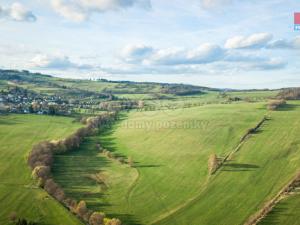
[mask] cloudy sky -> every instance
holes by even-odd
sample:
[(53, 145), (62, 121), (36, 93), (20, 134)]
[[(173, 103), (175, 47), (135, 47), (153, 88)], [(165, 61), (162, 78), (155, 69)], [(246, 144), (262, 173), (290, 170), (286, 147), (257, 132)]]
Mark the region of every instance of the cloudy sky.
[(25, 69), (64, 77), (83, 78), (105, 78), (113, 80), (124, 80), (170, 82), (196, 84), (204, 86), (236, 88), (274, 88), (290, 86), (300, 86), (300, 31), (294, 31), (294, 12), (300, 12), (300, 0), (143, 0), (0, 0), (0, 68), (13, 69)]

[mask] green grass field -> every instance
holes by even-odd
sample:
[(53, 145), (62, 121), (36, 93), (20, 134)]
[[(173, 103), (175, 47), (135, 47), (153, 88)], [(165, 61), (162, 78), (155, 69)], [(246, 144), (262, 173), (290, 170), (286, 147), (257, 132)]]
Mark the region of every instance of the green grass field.
[[(295, 175), (299, 168), (300, 164), (300, 139), (298, 134), (300, 130), (300, 120), (299, 116), (300, 106), (299, 102), (291, 102), (289, 106), (279, 111), (271, 113), (271, 120), (267, 121), (259, 132), (249, 139), (231, 161), (226, 164), (211, 180), (201, 194), (192, 202), (179, 210), (175, 214), (156, 223), (160, 225), (165, 224), (208, 224), (212, 225), (243, 224), (248, 217), (260, 209), (266, 201), (270, 199)], [(294, 218), (294, 222), (299, 219)]]
[(259, 225), (278, 225), (282, 224), (295, 225), (299, 225), (300, 223), (299, 219), (300, 209), (300, 194), (298, 189), (296, 192), (289, 196), (281, 200), (265, 218), (263, 218)]
[[(207, 161), (210, 154), (214, 152), (222, 156), (232, 151), (249, 128), (254, 127), (262, 118), (266, 112), (263, 104), (241, 104), (215, 105), (210, 105), (185, 109), (154, 111), (155, 112), (132, 112), (125, 116), (113, 129), (103, 133), (98, 137), (89, 138), (79, 151), (56, 157), (54, 168), (54, 176), (70, 196), (79, 197), (87, 201), (88, 205), (95, 210), (103, 211), (110, 215), (119, 217), (127, 224), (147, 224), (170, 215), (178, 209), (183, 208), (203, 191), (210, 181), (207, 170)], [(106, 159), (97, 152), (95, 146), (99, 138), (104, 146), (119, 156), (131, 156), (135, 162), (134, 168)], [(100, 174), (106, 175), (107, 189), (92, 179), (90, 175)], [(178, 223), (181, 225), (190, 223)]]
[(0, 225), (9, 224), (8, 217), (11, 212), (16, 212), (19, 217), (47, 225), (74, 225), (81, 224), (81, 222), (56, 201), (40, 188), (36, 188), (31, 178), (31, 171), (27, 164), (27, 156), (34, 144), (40, 141), (45, 140), (59, 139), (71, 133), (81, 125), (77, 123), (72, 123), (72, 118), (25, 115), (1, 115), (0, 118), (0, 203), (1, 207), (0, 214)]

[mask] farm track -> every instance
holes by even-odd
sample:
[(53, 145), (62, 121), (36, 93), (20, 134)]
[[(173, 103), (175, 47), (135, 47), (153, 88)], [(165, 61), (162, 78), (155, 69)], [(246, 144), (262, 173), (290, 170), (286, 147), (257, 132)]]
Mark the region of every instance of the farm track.
[(136, 170), (137, 174), (136, 178), (135, 179), (131, 185), (128, 189), (128, 190), (125, 197), (126, 199), (126, 201), (129, 208), (129, 204), (130, 198), (133, 192), (139, 181), (140, 177), (140, 173), (138, 169), (137, 168), (133, 168)]
[(186, 207), (194, 202), (198, 200), (198, 198), (201, 194), (206, 188), (208, 183), (209, 183), (209, 178), (211, 177), (207, 177), (207, 178), (201, 188), (200, 186), (201, 191), (195, 196), (189, 199), (183, 203), (176, 207), (161, 215), (154, 221), (153, 221), (148, 225), (153, 225), (161, 221), (166, 218), (167, 218), (178, 211)]

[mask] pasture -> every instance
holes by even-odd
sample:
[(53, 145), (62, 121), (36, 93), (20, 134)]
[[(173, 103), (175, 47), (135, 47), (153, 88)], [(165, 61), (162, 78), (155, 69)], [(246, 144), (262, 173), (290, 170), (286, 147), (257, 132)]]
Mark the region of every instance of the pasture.
[[(210, 153), (216, 153), (219, 157), (223, 157), (234, 149), (239, 143), (242, 136), (262, 119), (266, 112), (263, 103), (210, 105), (183, 109), (142, 112), (132, 112), (123, 115), (119, 122), (111, 129), (102, 132), (99, 136), (88, 138), (79, 150), (55, 158), (54, 172), (55, 179), (66, 191), (68, 195), (86, 200), (88, 206), (94, 209), (122, 219), (125, 224), (150, 224), (169, 216), (175, 218), (172, 214), (187, 205), (200, 195), (210, 183), (212, 178), (208, 176), (207, 161)], [(127, 165), (106, 158), (97, 151), (95, 146), (98, 141), (106, 148), (118, 156), (132, 157), (134, 164), (132, 168)], [(105, 187), (94, 179), (97, 174), (105, 177)], [(196, 214), (195, 219), (200, 221)], [(186, 222), (178, 224), (191, 224)], [(167, 224), (173, 224), (172, 220)]]
[(31, 150), (33, 145), (43, 140), (59, 139), (70, 134), (81, 125), (78, 123), (73, 123), (71, 118), (59, 117), (28, 115), (0, 115), (0, 200), (1, 204), (0, 219), (0, 224), (9, 224), (9, 216), (12, 212), (16, 212), (18, 217), (24, 218), (41, 224), (70, 225), (78, 225), (82, 223), (42, 189), (38, 188), (34, 183), (31, 177), (31, 171), (27, 163), (27, 155)]

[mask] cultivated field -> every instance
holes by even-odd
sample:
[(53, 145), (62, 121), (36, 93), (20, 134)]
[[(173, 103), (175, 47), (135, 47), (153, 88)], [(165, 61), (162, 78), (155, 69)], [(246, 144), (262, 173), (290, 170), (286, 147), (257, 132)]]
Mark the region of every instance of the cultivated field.
[(24, 218), (32, 221), (39, 222), (39, 224), (72, 225), (82, 224), (78, 219), (77, 219), (55, 200), (51, 197), (42, 189), (36, 187), (31, 177), (31, 171), (27, 164), (27, 155), (34, 144), (40, 141), (45, 140), (59, 139), (71, 133), (81, 125), (78, 123), (72, 123), (72, 118), (25, 115), (1, 115), (0, 118), (0, 203), (1, 207), (0, 214), (0, 225), (9, 224), (9, 216), (12, 212), (16, 212), (18, 217)]

